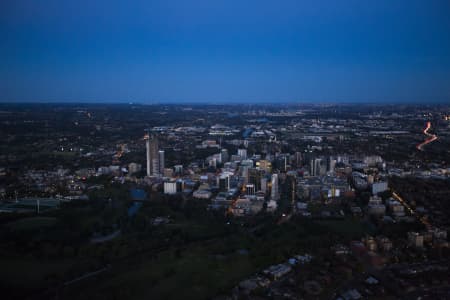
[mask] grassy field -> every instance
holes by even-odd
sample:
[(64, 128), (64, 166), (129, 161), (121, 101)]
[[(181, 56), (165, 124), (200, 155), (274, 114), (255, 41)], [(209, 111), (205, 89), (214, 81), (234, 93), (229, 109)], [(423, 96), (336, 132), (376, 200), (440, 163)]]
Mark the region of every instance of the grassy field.
[(92, 282), (85, 285), (72, 287), (66, 290), (66, 294), (76, 294), (73, 299), (123, 299), (127, 298), (136, 299), (179, 299), (181, 294), (186, 299), (209, 299), (221, 291), (228, 291), (241, 279), (253, 273), (255, 268), (248, 256), (235, 252), (222, 255), (212, 255), (215, 250), (216, 240), (208, 244), (196, 245), (183, 250), (170, 249), (162, 252), (154, 257), (148, 256), (142, 258), (139, 263), (115, 266), (109, 273), (104, 275), (106, 280), (101, 279), (97, 282)]
[[(107, 271), (95, 277), (74, 284), (63, 289), (62, 294), (64, 299), (180, 299), (180, 294), (186, 299), (209, 299), (219, 294), (228, 294), (238, 282), (270, 265), (284, 261), (295, 254), (312, 253), (320, 248), (329, 248), (331, 244), (337, 241), (347, 242), (351, 239), (363, 236), (367, 229), (357, 220), (352, 219), (334, 220), (313, 220), (294, 218), (289, 222), (277, 226), (276, 218), (268, 218), (260, 220), (254, 230), (237, 222), (227, 226), (224, 220), (220, 222), (195, 220), (179, 217), (172, 223), (156, 227), (144, 234), (139, 235), (132, 231), (123, 235), (120, 239), (99, 245), (84, 245), (77, 254), (68, 255), (68, 259), (58, 259), (64, 253), (63, 248), (48, 249), (42, 244), (39, 249), (51, 254), (57, 250), (56, 255), (45, 255), (46, 259), (14, 256), (0, 259), (0, 287), (7, 287), (14, 291), (25, 291), (42, 287), (58, 287), (63, 282), (103, 267), (107, 264), (112, 265)], [(49, 216), (28, 218), (4, 224), (13, 231), (41, 231), (49, 232), (62, 221)], [(64, 212), (62, 218), (80, 230), (97, 219), (87, 211), (79, 212), (65, 217)], [(90, 267), (82, 268), (84, 260), (89, 260)], [(119, 252), (125, 255), (102, 255)], [(70, 210), (73, 214), (77, 207)]]
[(64, 259), (50, 261), (25, 258), (18, 258), (12, 259), (0, 258), (0, 282), (6, 285), (10, 288), (15, 287), (19, 287), (24, 290), (21, 291), (26, 293), (26, 289), (33, 289), (45, 286), (53, 275), (63, 274), (76, 262), (73, 260)]
[(360, 221), (352, 219), (346, 219), (342, 220), (319, 220), (314, 222), (321, 226), (325, 227), (332, 232), (339, 234), (347, 238), (359, 238), (368, 232), (368, 228), (365, 227)]
[(54, 225), (57, 221), (57, 219), (52, 217), (30, 217), (32, 218), (27, 218), (21, 219), (4, 225), (8, 228), (13, 231), (30, 231), (42, 229), (50, 227)]
[[(328, 247), (330, 235), (337, 235), (347, 239), (363, 236), (366, 232), (359, 221), (349, 219), (345, 220), (330, 220), (294, 222), (280, 226), (270, 225), (263, 229), (264, 233), (258, 237), (241, 231), (222, 237), (215, 238), (205, 241), (194, 242), (181, 248), (172, 248), (155, 255), (145, 255), (127, 263), (114, 266), (111, 270), (96, 281), (86, 282), (66, 290), (66, 295), (73, 295), (72, 299), (121, 299), (125, 298), (140, 299), (180, 299), (180, 294), (185, 299), (209, 299), (219, 294), (228, 294), (235, 285), (240, 281), (272, 264), (284, 261), (291, 255), (307, 252), (313, 253), (315, 247)], [(240, 248), (247, 250), (248, 254), (239, 253)], [(179, 223), (168, 227), (182, 227)], [(189, 229), (197, 229), (193, 224)]]

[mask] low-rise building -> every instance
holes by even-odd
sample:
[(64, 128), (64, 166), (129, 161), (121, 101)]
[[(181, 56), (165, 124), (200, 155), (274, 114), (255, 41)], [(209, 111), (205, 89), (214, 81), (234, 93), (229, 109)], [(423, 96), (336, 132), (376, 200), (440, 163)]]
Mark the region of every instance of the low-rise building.
[(212, 193), (208, 190), (204, 190), (198, 189), (200, 190), (196, 190), (193, 194), (193, 197), (199, 199), (210, 199), (212, 195)]
[(280, 264), (271, 266), (262, 272), (266, 275), (274, 280), (276, 280), (282, 277), (292, 271), (292, 267), (288, 264), (287, 263), (285, 264)]
[(424, 240), (423, 235), (417, 232), (408, 232), (408, 240), (411, 245), (418, 248), (422, 248)]
[(172, 181), (168, 181), (164, 182), (164, 194), (172, 195), (181, 192), (183, 189), (183, 182), (180, 180), (174, 180)]

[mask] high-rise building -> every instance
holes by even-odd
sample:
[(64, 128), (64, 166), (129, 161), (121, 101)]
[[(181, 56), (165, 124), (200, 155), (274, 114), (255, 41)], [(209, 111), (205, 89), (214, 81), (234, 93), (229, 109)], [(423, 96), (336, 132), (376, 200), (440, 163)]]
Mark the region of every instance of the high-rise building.
[(249, 167), (247, 166), (241, 166), (240, 168), (241, 172), (241, 176), (242, 176), (244, 180), (244, 184), (247, 184), (248, 183), (249, 171)]
[(278, 199), (279, 201), (278, 181), (278, 174), (273, 174), (271, 180), (271, 200), (277, 201)]
[(159, 153), (159, 148), (158, 141), (157, 137), (151, 137), (147, 134), (145, 138), (146, 140), (146, 148), (147, 170), (147, 176), (160, 176), (161, 173), (159, 164), (160, 160)]
[(247, 149), (238, 149), (237, 155), (238, 154), (242, 160), (248, 159), (247, 158)]
[(164, 174), (165, 164), (165, 154), (164, 150), (160, 150), (158, 151), (159, 163), (159, 176), (162, 176)]
[(321, 158), (315, 158), (310, 161), (310, 175), (313, 176), (318, 176), (325, 175), (326, 173), (327, 167), (324, 163), (324, 160)]
[(147, 176), (150, 176), (151, 174), (151, 161), (150, 146), (150, 142), (149, 135), (147, 134), (145, 135), (146, 147), (146, 168)]
[(214, 167), (214, 169), (217, 165), (217, 159), (215, 158), (211, 158), (209, 159), (208, 160), (208, 166), (210, 167)]
[(295, 152), (295, 164), (297, 168), (301, 167), (303, 164), (303, 160), (302, 153), (300, 152)]
[(255, 188), (256, 191), (260, 191), (261, 189), (261, 179), (263, 176), (263, 171), (255, 168), (249, 168), (248, 171), (248, 183), (253, 184)]
[(311, 159), (310, 162), (310, 175), (312, 176), (316, 176), (316, 161), (315, 159)]
[(220, 191), (225, 192), (229, 190), (230, 188), (230, 176), (227, 174), (222, 174), (218, 179), (218, 183), (219, 189)]
[(321, 176), (326, 175), (327, 171), (327, 167), (326, 162), (325, 164), (323, 159), (320, 165), (318, 171), (319, 169), (319, 176)]
[(252, 184), (247, 184), (246, 187), (246, 194), (249, 195), (255, 195), (255, 186)]
[(175, 165), (174, 168), (174, 170), (177, 175), (181, 175), (183, 172), (183, 165)]
[(295, 211), (296, 207), (297, 189), (297, 178), (295, 174), (295, 172), (289, 172), (286, 177), (287, 189), (286, 191), (289, 196), (289, 198), (291, 201), (291, 205), (294, 211)]
[(328, 171), (332, 173), (334, 173), (336, 164), (336, 159), (332, 158), (334, 157), (329, 157), (328, 162)]
[(261, 192), (266, 193), (267, 191), (267, 179), (268, 178), (264, 177), (263, 178), (262, 177), (260, 181), (261, 187)]
[(275, 164), (276, 168), (282, 172), (286, 172), (287, 171), (288, 159), (288, 155), (284, 154), (282, 154), (277, 156), (276, 156), (275, 160)]
[(228, 150), (226, 149), (222, 149), (221, 152), (221, 163), (223, 164), (229, 161), (229, 157)]

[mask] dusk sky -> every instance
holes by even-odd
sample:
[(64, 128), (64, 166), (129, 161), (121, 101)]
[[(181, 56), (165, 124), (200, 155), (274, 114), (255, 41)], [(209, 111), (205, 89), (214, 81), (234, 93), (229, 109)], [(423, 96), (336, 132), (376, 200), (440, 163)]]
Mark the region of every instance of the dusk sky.
[(0, 4), (1, 63), (0, 68), (0, 102), (32, 101), (57, 102), (240, 102), (450, 102), (450, 0), (306, 1), (257, 1), (207, 0), (121, 1), (3, 0)]

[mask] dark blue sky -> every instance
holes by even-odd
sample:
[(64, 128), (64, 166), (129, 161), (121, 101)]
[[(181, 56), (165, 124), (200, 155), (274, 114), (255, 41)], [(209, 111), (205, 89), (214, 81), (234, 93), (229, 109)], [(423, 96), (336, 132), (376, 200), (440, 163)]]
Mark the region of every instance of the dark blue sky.
[(297, 0), (289, 1), (203, 0), (121, 1), (5, 0), (0, 2), (1, 63), (0, 68), (0, 101), (97, 102), (133, 101), (138, 102), (228, 102), (281, 102), (294, 101), (317, 102), (341, 101), (348, 102), (409, 102), (450, 101), (450, 1), (446, 0), (306, 1)]

